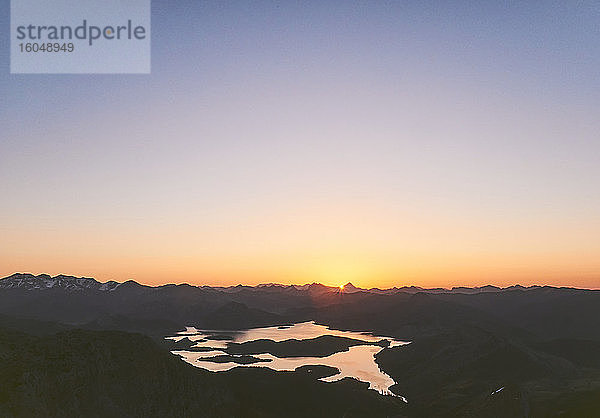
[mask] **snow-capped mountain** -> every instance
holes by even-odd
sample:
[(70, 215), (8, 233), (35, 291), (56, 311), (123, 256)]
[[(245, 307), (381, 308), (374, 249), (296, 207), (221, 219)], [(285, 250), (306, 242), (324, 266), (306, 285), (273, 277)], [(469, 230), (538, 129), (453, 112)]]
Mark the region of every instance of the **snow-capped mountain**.
[(105, 283), (99, 282), (92, 278), (79, 277), (60, 275), (52, 277), (46, 274), (35, 275), (27, 273), (16, 273), (0, 280), (0, 289), (18, 289), (29, 290), (60, 289), (70, 291), (92, 290), (105, 291), (111, 291), (118, 287), (120, 283), (113, 281), (109, 281)]

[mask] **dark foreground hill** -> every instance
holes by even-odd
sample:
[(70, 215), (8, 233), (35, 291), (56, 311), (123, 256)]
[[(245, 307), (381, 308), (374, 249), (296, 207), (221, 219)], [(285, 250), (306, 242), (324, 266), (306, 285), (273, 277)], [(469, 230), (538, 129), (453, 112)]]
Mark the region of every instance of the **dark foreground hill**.
[(376, 360), (382, 370), (393, 376), (397, 384), (391, 389), (403, 394), (411, 400), (410, 411), (417, 416), (456, 417), (536, 417), (573, 416), (590, 417), (597, 416), (600, 411), (600, 344), (590, 341), (564, 340), (536, 345), (529, 344), (519, 339), (498, 335), (482, 329), (466, 326), (449, 333), (420, 338), (406, 346), (383, 350), (376, 355)]
[[(396, 389), (411, 399), (407, 406), (397, 398), (381, 396), (361, 383), (348, 379), (335, 383), (320, 382), (308, 373), (277, 372), (266, 369), (236, 369), (222, 373), (212, 373), (187, 365), (146, 336), (116, 331), (71, 330), (43, 336), (36, 336), (0, 328), (0, 417), (64, 417), (87, 416), (151, 417), (192, 416), (219, 417), (369, 417), (388, 416), (425, 417), (547, 417), (551, 416), (592, 417), (600, 410), (600, 374), (594, 362), (597, 344), (593, 342), (578, 344), (574, 353), (567, 347), (574, 347), (561, 341), (548, 347), (549, 352), (566, 353), (586, 365), (582, 368), (566, 359), (531, 349), (479, 330), (466, 330), (462, 333), (423, 338), (406, 346), (383, 350), (377, 357), (378, 364), (399, 382)], [(38, 329), (39, 323), (20, 319), (19, 326)]]
[(289, 372), (276, 372), (265, 369), (237, 369), (224, 373), (212, 373), (190, 366), (157, 345), (149, 338), (143, 335), (112, 331), (95, 331), (75, 330), (39, 337), (0, 328), (0, 417), (282, 417), (327, 417), (402, 416), (403, 402), (396, 398), (382, 396), (356, 381), (347, 379), (334, 384), (317, 381), (311, 375)]

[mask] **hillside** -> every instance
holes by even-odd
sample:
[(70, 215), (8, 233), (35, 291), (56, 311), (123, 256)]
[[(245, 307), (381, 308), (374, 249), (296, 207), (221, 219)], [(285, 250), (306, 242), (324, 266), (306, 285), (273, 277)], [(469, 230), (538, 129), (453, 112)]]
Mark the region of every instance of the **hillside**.
[(382, 396), (355, 381), (346, 379), (333, 385), (317, 381), (307, 374), (279, 373), (263, 369), (235, 369), (229, 372), (216, 374), (192, 367), (160, 347), (143, 335), (111, 331), (94, 331), (74, 330), (43, 337), (37, 337), (0, 328), (0, 417), (53, 417), (76, 416), (101, 417), (185, 417), (192, 416), (215, 417), (303, 417), (307, 416), (326, 417), (365, 416), (366, 412), (376, 417), (394, 416), (401, 413), (403, 405), (398, 399)]

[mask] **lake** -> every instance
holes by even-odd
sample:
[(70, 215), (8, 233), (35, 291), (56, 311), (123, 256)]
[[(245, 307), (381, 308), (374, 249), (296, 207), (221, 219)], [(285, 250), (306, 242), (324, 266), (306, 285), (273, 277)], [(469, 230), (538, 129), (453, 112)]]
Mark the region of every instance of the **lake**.
[[(229, 370), (235, 367), (266, 367), (280, 371), (293, 371), (298, 367), (310, 365), (322, 365), (337, 368), (339, 373), (319, 379), (328, 383), (349, 377), (369, 383), (369, 388), (385, 395), (393, 395), (389, 388), (396, 383), (392, 378), (379, 369), (374, 357), (382, 349), (381, 340), (387, 340), (390, 348), (410, 343), (385, 336), (377, 336), (370, 333), (338, 330), (310, 322), (304, 322), (287, 326), (255, 328), (241, 331), (201, 330), (190, 327), (174, 336), (166, 337), (175, 341), (187, 338), (195, 343), (193, 348), (201, 348), (206, 351), (177, 350), (172, 352), (193, 366), (216, 372)], [(240, 344), (264, 339), (279, 342), (290, 340), (308, 340), (322, 336), (331, 336), (348, 338), (361, 341), (361, 345), (355, 345), (348, 347), (347, 351), (339, 351), (323, 357), (299, 356), (277, 357), (268, 353), (251, 354), (257, 363), (241, 365), (233, 361), (215, 362), (206, 359), (217, 356), (229, 355), (225, 350), (230, 342)], [(242, 357), (234, 355), (230, 357)]]

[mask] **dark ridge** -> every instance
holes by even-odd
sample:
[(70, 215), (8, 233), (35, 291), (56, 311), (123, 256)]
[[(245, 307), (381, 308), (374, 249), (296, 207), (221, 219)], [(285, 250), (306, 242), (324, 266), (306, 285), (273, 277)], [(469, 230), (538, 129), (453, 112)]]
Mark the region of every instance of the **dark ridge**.
[(205, 361), (217, 363), (228, 363), (230, 362), (242, 365), (260, 363), (268, 363), (272, 361), (268, 359), (261, 359), (257, 357), (249, 355), (241, 355), (237, 356), (231, 355), (218, 355), (210, 357), (203, 357), (197, 360), (200, 361)]
[(244, 369), (238, 368), (222, 373), (213, 373), (192, 367), (158, 346), (149, 338), (142, 335), (112, 331), (93, 331), (75, 330), (44, 337), (37, 337), (0, 328), (0, 379), (0, 416), (5, 417), (172, 417), (289, 417), (382, 417), (399, 416), (406, 407), (396, 399), (383, 397), (359, 384), (347, 380), (333, 384), (324, 383), (292, 372), (280, 372), (259, 368)]

